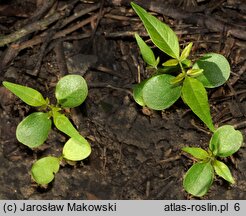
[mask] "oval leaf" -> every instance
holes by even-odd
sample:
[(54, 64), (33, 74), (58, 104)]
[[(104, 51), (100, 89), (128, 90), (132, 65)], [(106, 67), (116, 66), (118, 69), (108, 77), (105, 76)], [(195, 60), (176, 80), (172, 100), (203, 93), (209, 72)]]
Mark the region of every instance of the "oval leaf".
[(230, 67), (229, 63), (226, 58), (222, 55), (214, 53), (210, 53), (206, 54), (195, 63), (193, 67), (195, 69), (204, 69), (203, 74), (197, 77), (198, 80), (203, 83), (204, 87), (211, 88), (212, 88), (220, 86), (225, 83), (228, 79), (230, 75)]
[(167, 74), (161, 74), (163, 75), (158, 75), (151, 78), (146, 82), (143, 88), (142, 92), (143, 96), (143, 100), (146, 105), (147, 106), (152, 109), (157, 110), (162, 110), (167, 108), (177, 101), (180, 96), (181, 92), (181, 86), (175, 86), (171, 84), (171, 80), (175, 77)]
[(161, 50), (170, 56), (177, 59), (179, 58), (179, 44), (178, 39), (175, 33), (170, 27), (159, 20), (155, 17), (148, 13), (143, 8), (136, 4), (132, 2), (131, 5), (142, 21), (151, 39), (156, 46)]
[(54, 123), (57, 128), (58, 129), (67, 135), (71, 137), (79, 137), (81, 136), (77, 130), (75, 128), (70, 121), (65, 115), (58, 112), (53, 112), (53, 115)]
[(59, 104), (63, 107), (71, 108), (74, 107), (78, 106), (82, 104), (86, 98), (88, 94), (88, 89), (87, 84), (83, 77), (79, 75), (67, 75), (60, 79), (56, 86), (55, 95), (57, 99)]
[(18, 97), (24, 102), (29, 105), (32, 106), (36, 107), (46, 105), (47, 103), (45, 99), (43, 97), (41, 93), (36, 90), (32, 88), (9, 82), (5, 81), (4, 80), (3, 84), (5, 87)]
[(41, 185), (45, 185), (51, 182), (54, 178), (54, 174), (58, 172), (60, 164), (60, 160), (58, 158), (49, 156), (41, 159), (40, 159), (33, 164), (31, 171), (32, 178), (36, 181), (35, 182)]
[(221, 177), (232, 184), (236, 183), (235, 182), (227, 165), (220, 161), (216, 160), (215, 160), (213, 164), (214, 169), (217, 175)]
[(211, 164), (209, 163), (196, 163), (189, 169), (185, 175), (183, 183), (184, 188), (186, 191), (194, 196), (200, 197), (206, 194), (208, 191), (213, 182), (214, 174), (213, 168)]
[(90, 155), (91, 151), (91, 149), (90, 144), (87, 142), (88, 141), (81, 136), (80, 137), (79, 139), (71, 138), (66, 142), (63, 148), (63, 157), (66, 159), (73, 161), (77, 161), (82, 160), (86, 158)]
[(241, 132), (237, 130), (235, 130), (233, 126), (228, 125), (224, 125), (216, 130), (213, 135), (210, 141), (209, 147), (213, 154), (220, 157), (227, 157), (233, 154), (239, 150), (243, 143), (243, 136)]
[(200, 148), (194, 147), (185, 147), (183, 148), (182, 149), (182, 150), (190, 154), (197, 159), (205, 160), (206, 159), (209, 157), (209, 154), (207, 153), (208, 152)]
[(202, 83), (194, 78), (190, 77), (186, 77), (183, 84), (182, 93), (182, 98), (184, 101), (191, 109), (207, 126), (211, 131), (214, 131), (214, 127), (210, 113), (210, 109), (208, 101), (207, 93)]
[(157, 62), (155, 58), (154, 54), (152, 50), (143, 40), (138, 34), (135, 34), (135, 37), (137, 42), (140, 49), (141, 54), (145, 62), (149, 65), (155, 68), (156, 66), (157, 68)]
[(18, 141), (31, 148), (37, 147), (43, 144), (46, 139), (51, 128), (51, 119), (50, 121), (49, 116), (47, 113), (39, 112), (34, 112), (21, 121), (17, 127), (16, 132), (16, 136)]

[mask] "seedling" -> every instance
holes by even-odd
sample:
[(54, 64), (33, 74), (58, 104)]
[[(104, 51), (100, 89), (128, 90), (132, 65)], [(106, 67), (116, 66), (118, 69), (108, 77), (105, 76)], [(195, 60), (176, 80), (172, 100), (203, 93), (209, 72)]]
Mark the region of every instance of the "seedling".
[(224, 56), (214, 53), (209, 53), (205, 54), (196, 61), (192, 61), (188, 58), (192, 49), (193, 45), (191, 41), (180, 53), (180, 47), (177, 35), (171, 28), (150, 14), (141, 7), (132, 2), (131, 5), (142, 21), (154, 45), (171, 58), (164, 62), (160, 63), (160, 58), (155, 56), (153, 51), (137, 33), (135, 35), (136, 40), (143, 58), (148, 68), (151, 68), (154, 72), (151, 77), (134, 86), (133, 93), (134, 100), (140, 105), (148, 107), (155, 110), (162, 110), (170, 107), (181, 97), (185, 104), (187, 104), (190, 108), (205, 124), (214, 134), (210, 140), (209, 149), (206, 151), (200, 148), (185, 147), (182, 150), (192, 155), (197, 161), (187, 172), (184, 178), (183, 185), (186, 191), (191, 194), (199, 197), (205, 195), (208, 191), (214, 180), (214, 173), (233, 184), (234, 180), (228, 167), (222, 162), (216, 159), (219, 157), (227, 157), (238, 151), (243, 142), (243, 137), (240, 131), (235, 130), (232, 126), (226, 125), (219, 128), (215, 129), (211, 116), (207, 93), (205, 88), (214, 88), (223, 85), (228, 79), (230, 75), (230, 65)]
[(236, 183), (227, 165), (221, 161), (217, 160), (217, 156), (223, 158), (230, 156), (239, 150), (243, 142), (243, 137), (240, 131), (234, 129), (233, 126), (227, 125), (218, 128), (214, 133), (210, 141), (208, 151), (195, 147), (184, 147), (182, 150), (192, 155), (197, 161), (187, 172), (184, 178), (183, 183), (184, 189), (189, 193), (195, 196), (200, 197), (205, 195), (208, 191), (213, 182), (215, 174), (216, 174), (232, 184)]
[(62, 151), (62, 155), (59, 157), (48, 156), (38, 160), (33, 165), (31, 171), (32, 178), (40, 185), (45, 185), (51, 182), (54, 178), (54, 174), (59, 171), (60, 163), (62, 159), (70, 161), (79, 161), (85, 159), (90, 155), (91, 151), (90, 145), (87, 141), (75, 128), (67, 117), (62, 112), (64, 108), (71, 108), (76, 107), (82, 104), (86, 98), (88, 93), (88, 88), (85, 79), (79, 75), (67, 75), (60, 79), (56, 85), (55, 94), (57, 101), (57, 105), (50, 104), (49, 98), (45, 99), (40, 92), (32, 88), (5, 81), (3, 83), (4, 86), (27, 104), (34, 107), (38, 107), (38, 112), (35, 112), (29, 115), (18, 124), (16, 131), (16, 136), (18, 141), (32, 149), (39, 147), (45, 142), (51, 129), (52, 123), (51, 118), (57, 129), (66, 134), (69, 138), (65, 144)]
[(215, 131), (210, 112), (207, 93), (205, 88), (214, 88), (222, 85), (228, 80), (230, 73), (230, 65), (224, 56), (214, 53), (208, 53), (204, 55), (199, 59), (197, 61), (193, 62), (188, 58), (192, 48), (192, 42), (187, 45), (180, 54), (180, 47), (177, 35), (175, 33), (170, 27), (147, 12), (143, 8), (132, 2), (131, 5), (142, 21), (149, 35), (151, 40), (155, 45), (159, 49), (172, 58), (160, 64), (160, 57), (156, 58), (152, 50), (136, 32), (135, 37), (142, 56), (148, 67), (154, 69), (155, 73), (149, 78), (136, 85), (133, 90), (133, 96), (135, 100), (139, 105), (148, 107), (155, 110), (162, 110), (168, 108), (176, 102), (181, 97), (185, 104), (187, 104), (190, 108), (206, 125), (213, 133)]

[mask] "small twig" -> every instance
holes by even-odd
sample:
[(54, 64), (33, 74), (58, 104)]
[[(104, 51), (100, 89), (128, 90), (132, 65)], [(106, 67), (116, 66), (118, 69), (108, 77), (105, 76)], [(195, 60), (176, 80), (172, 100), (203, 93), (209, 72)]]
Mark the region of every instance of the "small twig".
[(62, 26), (62, 27), (66, 27), (65, 26), (73, 21), (78, 18), (91, 12), (96, 10), (100, 7), (100, 3), (97, 4), (92, 6), (85, 9), (83, 8), (84, 9), (80, 11), (75, 13), (69, 17), (65, 20), (63, 21)]
[(49, 25), (62, 18), (63, 17), (63, 13), (60, 13), (58, 12), (54, 14), (53, 15), (36, 22), (29, 24), (21, 29), (14, 32), (1, 38), (0, 43), (0, 47), (10, 43), (16, 41), (21, 38), (29, 34), (39, 30), (42, 30), (46, 29)]
[(161, 160), (156, 163), (167, 163), (178, 160), (180, 159), (180, 155), (176, 155), (176, 156), (168, 158), (168, 159)]
[(53, 39), (57, 39), (57, 38), (65, 36), (78, 29), (81, 28), (89, 23), (93, 21), (97, 18), (98, 14), (96, 14), (92, 16), (74, 25), (73, 26), (59, 32), (55, 34), (55, 35)]
[(63, 47), (63, 42), (61, 41), (59, 41), (56, 45), (54, 50), (56, 54), (56, 58), (58, 67), (60, 72), (60, 75), (61, 77), (65, 76), (68, 72), (66, 61), (66, 60)]
[(246, 120), (244, 121), (233, 125), (235, 129), (239, 129), (246, 128)]

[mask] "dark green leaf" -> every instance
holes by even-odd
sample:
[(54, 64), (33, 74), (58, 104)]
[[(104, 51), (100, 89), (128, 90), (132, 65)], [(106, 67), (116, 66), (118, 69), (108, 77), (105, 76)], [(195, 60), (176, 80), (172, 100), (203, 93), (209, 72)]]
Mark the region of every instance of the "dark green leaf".
[(5, 81), (3, 83), (4, 86), (18, 97), (27, 104), (35, 107), (42, 106), (47, 104), (46, 100), (44, 99), (41, 93), (36, 90), (29, 87), (24, 86), (17, 84)]
[(60, 160), (58, 158), (50, 156), (49, 156), (41, 159), (40, 159), (33, 164), (31, 171), (32, 177), (35, 181), (36, 182), (41, 185), (45, 185), (51, 182), (54, 178), (54, 174), (58, 172), (60, 164)]
[(202, 83), (194, 78), (190, 77), (186, 77), (183, 83), (182, 94), (182, 98), (184, 101), (191, 109), (207, 126), (211, 131), (214, 131), (214, 127), (210, 113), (210, 109), (208, 101), (207, 93)]
[(197, 159), (205, 160), (206, 159), (209, 157), (209, 154), (207, 153), (208, 152), (200, 148), (194, 147), (185, 147), (183, 148), (182, 149), (182, 150), (190, 154)]
[(18, 140), (18, 141), (31, 148), (37, 147), (43, 144), (46, 139), (51, 128), (51, 119), (50, 121), (49, 116), (47, 113), (39, 112), (34, 112), (21, 121), (17, 127), (16, 132), (16, 136)]
[(67, 75), (60, 79), (56, 86), (55, 94), (59, 104), (63, 107), (72, 108), (78, 106), (82, 104), (86, 98), (88, 94), (88, 89), (87, 84), (83, 77), (79, 75)]
[(194, 196), (200, 197), (205, 195), (208, 191), (213, 182), (214, 174), (213, 168), (209, 161), (208, 163), (197, 163), (192, 166), (187, 172), (184, 178), (183, 184), (184, 188), (186, 191)]
[(181, 86), (175, 86), (171, 84), (171, 80), (175, 77), (167, 74), (161, 74), (163, 75), (158, 75), (151, 78), (146, 82), (142, 90), (143, 98), (145, 105), (152, 109), (157, 110), (162, 110), (167, 108), (171, 106), (173, 103), (177, 101), (180, 96), (181, 92)]
[(67, 141), (63, 148), (63, 157), (68, 160), (75, 161), (83, 160), (89, 156), (91, 152), (91, 148), (89, 143), (88, 143), (86, 139), (84, 139), (81, 135), (79, 139), (71, 138)]
[(136, 32), (135, 37), (136, 39), (139, 47), (140, 49), (141, 54), (145, 62), (149, 65), (155, 68), (157, 67), (157, 62), (155, 58), (154, 54), (152, 50), (143, 40)]
[(210, 88), (214, 88), (220, 86), (225, 83), (228, 79), (230, 75), (230, 67), (229, 63), (226, 58), (222, 55), (214, 53), (209, 53), (207, 54), (206, 54), (195, 63), (193, 67), (195, 69), (202, 69), (204, 70), (203, 74), (197, 77), (198, 80), (202, 82), (205, 87)]
[(218, 175), (227, 181), (233, 184), (235, 183), (235, 182), (227, 165), (220, 161), (216, 160), (215, 160), (213, 164), (214, 169), (217, 175)]
[(161, 50), (170, 56), (177, 59), (179, 58), (179, 44), (178, 39), (174, 31), (168, 26), (159, 20), (155, 17), (148, 13), (143, 8), (136, 4), (132, 2), (131, 5), (142, 21), (151, 39), (156, 46)]
[(242, 145), (243, 141), (243, 137), (241, 132), (237, 130), (235, 130), (233, 126), (227, 125), (223, 125), (225, 126), (222, 126), (215, 131), (210, 141), (209, 147), (213, 153), (215, 155), (221, 157), (227, 157), (237, 152)]

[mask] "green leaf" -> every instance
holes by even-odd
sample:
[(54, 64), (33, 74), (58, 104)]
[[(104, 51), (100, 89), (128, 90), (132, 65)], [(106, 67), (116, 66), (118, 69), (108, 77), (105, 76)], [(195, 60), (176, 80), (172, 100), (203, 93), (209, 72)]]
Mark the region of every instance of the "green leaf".
[(193, 44), (191, 41), (184, 49), (181, 54), (180, 59), (180, 61), (184, 61), (189, 55), (192, 48)]
[(169, 66), (167, 67), (174, 66), (175, 66), (179, 64), (179, 61), (176, 59), (171, 59), (169, 60), (168, 60), (161, 65), (165, 66)]
[(191, 60), (187, 59), (186, 59), (182, 61), (182, 64), (184, 68), (190, 67), (192, 64)]
[(235, 182), (227, 165), (220, 161), (216, 160), (215, 160), (213, 164), (214, 169), (217, 175), (218, 175), (224, 179), (232, 184), (236, 183)]
[(196, 78), (201, 82), (202, 82), (205, 87), (210, 88), (214, 88), (223, 85), (228, 79), (230, 75), (230, 67), (229, 63), (226, 58), (222, 55), (214, 53), (210, 53), (206, 54), (196, 62), (193, 66), (194, 69), (202, 69), (204, 70), (203, 74)]
[(59, 104), (63, 107), (72, 108), (78, 106), (82, 104), (86, 98), (88, 94), (88, 89), (87, 84), (83, 77), (79, 75), (67, 75), (62, 78), (59, 81), (56, 86), (55, 95), (57, 99)]
[(209, 154), (207, 153), (208, 152), (200, 148), (194, 147), (185, 147), (183, 148), (182, 149), (182, 150), (190, 154), (194, 157), (198, 159), (204, 160), (208, 158), (209, 156)]
[(181, 86), (175, 86), (171, 84), (171, 80), (175, 77), (167, 74), (161, 74), (163, 75), (158, 75), (151, 78), (147, 81), (143, 87), (142, 91), (143, 99), (145, 105), (152, 109), (157, 110), (162, 110), (167, 108), (177, 101), (180, 96), (181, 92)]
[(137, 33), (135, 33), (135, 37), (137, 42), (140, 49), (141, 54), (145, 62), (149, 65), (155, 68), (157, 67), (157, 62), (155, 58), (154, 54), (152, 50), (143, 40)]
[(43, 144), (46, 139), (51, 128), (51, 120), (49, 119), (49, 115), (48, 113), (38, 112), (34, 112), (21, 121), (17, 127), (16, 132), (16, 136), (18, 141), (31, 148), (37, 147)]
[(45, 99), (43, 97), (41, 93), (36, 90), (32, 88), (9, 82), (5, 81), (3, 83), (4, 86), (28, 105), (36, 107), (46, 105), (47, 103)]
[(227, 157), (233, 154), (239, 150), (243, 143), (243, 136), (241, 132), (237, 130), (235, 130), (233, 126), (228, 125), (224, 125), (224, 126), (219, 127), (214, 133), (210, 141), (209, 147), (213, 154), (220, 157)]
[(200, 197), (205, 195), (208, 191), (213, 182), (214, 174), (213, 168), (209, 161), (208, 163), (197, 163), (192, 166), (187, 172), (184, 178), (183, 183), (184, 188), (186, 191), (194, 196)]
[(181, 83), (181, 81), (183, 81), (185, 77), (185, 74), (183, 73), (181, 73), (179, 74), (171, 80), (171, 84), (175, 85)]
[(51, 182), (54, 178), (54, 174), (58, 172), (59, 170), (60, 162), (59, 158), (58, 158), (50, 156), (40, 159), (33, 164), (31, 171), (32, 178), (36, 181), (35, 182), (41, 185), (45, 185)]
[(203, 73), (203, 69), (191, 69), (187, 71), (187, 75), (189, 75), (191, 77), (196, 77), (202, 74)]
[(89, 156), (91, 152), (91, 148), (89, 143), (88, 143), (86, 139), (84, 139), (81, 135), (79, 139), (79, 140), (75, 138), (70, 138), (66, 143), (63, 148), (63, 157), (68, 160), (75, 161), (83, 160)]
[(133, 97), (136, 102), (137, 103), (141, 106), (145, 106), (145, 104), (143, 100), (143, 96), (142, 92), (143, 94), (142, 88), (143, 90), (144, 84), (148, 81), (146, 80), (142, 81), (141, 83), (137, 84), (133, 87)]
[(202, 83), (194, 78), (190, 77), (186, 77), (183, 83), (182, 94), (182, 98), (184, 101), (191, 109), (207, 126), (211, 131), (215, 131), (214, 127), (210, 113), (210, 109), (208, 101), (207, 93)]
[(142, 21), (150, 37), (153, 42), (157, 47), (168, 55), (174, 58), (178, 59), (179, 57), (179, 44), (178, 39), (175, 33), (170, 27), (159, 20), (155, 17), (148, 13), (143, 8), (136, 4), (132, 2), (131, 5)]
[(72, 137), (79, 137), (81, 136), (77, 130), (75, 128), (70, 121), (65, 115), (55, 111), (53, 114), (54, 123), (57, 129), (69, 136)]

